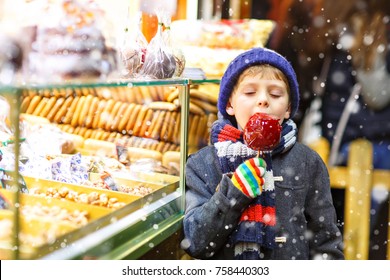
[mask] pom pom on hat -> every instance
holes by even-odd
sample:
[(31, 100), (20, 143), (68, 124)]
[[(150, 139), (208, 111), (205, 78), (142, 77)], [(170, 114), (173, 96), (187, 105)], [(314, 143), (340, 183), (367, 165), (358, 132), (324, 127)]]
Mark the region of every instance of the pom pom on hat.
[(299, 88), (295, 72), (291, 65), (284, 57), (272, 50), (264, 48), (254, 48), (239, 55), (230, 63), (223, 76), (220, 83), (220, 90), (218, 100), (218, 109), (225, 118), (229, 119), (235, 123), (235, 119), (226, 112), (226, 106), (234, 88), (242, 72), (248, 68), (255, 65), (268, 64), (279, 69), (286, 77), (289, 83), (291, 103), (291, 111), (290, 118), (293, 118), (298, 109), (299, 103)]

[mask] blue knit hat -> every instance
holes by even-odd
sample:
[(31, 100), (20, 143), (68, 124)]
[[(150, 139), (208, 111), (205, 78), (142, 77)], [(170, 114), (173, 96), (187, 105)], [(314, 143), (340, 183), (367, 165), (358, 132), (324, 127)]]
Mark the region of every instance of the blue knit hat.
[(298, 109), (299, 103), (299, 88), (295, 72), (289, 62), (284, 57), (272, 50), (264, 48), (254, 48), (239, 55), (230, 63), (223, 76), (220, 83), (220, 89), (218, 101), (218, 109), (224, 117), (236, 123), (235, 118), (229, 115), (226, 111), (226, 106), (234, 88), (242, 72), (248, 68), (255, 65), (268, 64), (277, 68), (285, 75), (289, 83), (291, 102), (291, 111), (290, 118), (294, 117)]

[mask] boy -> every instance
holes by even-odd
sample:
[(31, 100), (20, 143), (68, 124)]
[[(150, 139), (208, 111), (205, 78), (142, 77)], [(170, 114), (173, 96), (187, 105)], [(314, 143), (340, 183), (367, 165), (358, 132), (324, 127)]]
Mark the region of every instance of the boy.
[[(342, 237), (336, 225), (335, 212), (331, 197), (329, 179), (326, 167), (318, 154), (296, 141), (297, 129), (292, 119), (297, 111), (299, 102), (299, 90), (294, 70), (285, 58), (273, 51), (263, 48), (255, 48), (241, 54), (231, 62), (221, 80), (218, 103), (219, 119), (213, 125), (211, 131), (211, 144), (189, 157), (186, 168), (186, 210), (184, 220), (184, 238), (181, 246), (194, 258), (209, 259), (343, 259), (342, 244)], [(258, 152), (251, 149), (243, 142), (243, 130), (250, 117), (256, 113), (265, 113), (280, 120), (282, 127), (282, 134), (280, 142), (270, 155), (263, 158), (256, 157)]]

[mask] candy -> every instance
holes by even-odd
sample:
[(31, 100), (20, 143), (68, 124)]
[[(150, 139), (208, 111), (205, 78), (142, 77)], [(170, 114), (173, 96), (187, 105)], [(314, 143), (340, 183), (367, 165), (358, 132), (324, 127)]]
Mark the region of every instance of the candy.
[(278, 120), (266, 114), (262, 113), (255, 113), (249, 120), (245, 127), (244, 132), (244, 139), (248, 146), (252, 149), (258, 151), (270, 151), (275, 148), (278, 144), (280, 140), (281, 134), (281, 127)]

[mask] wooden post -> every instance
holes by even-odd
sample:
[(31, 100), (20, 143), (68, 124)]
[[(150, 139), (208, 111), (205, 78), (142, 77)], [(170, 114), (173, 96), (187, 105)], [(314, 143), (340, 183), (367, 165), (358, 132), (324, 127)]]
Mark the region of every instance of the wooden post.
[(350, 148), (348, 163), (348, 181), (345, 192), (345, 203), (344, 246), (345, 259), (356, 260), (354, 259), (364, 260), (368, 259), (369, 248), (370, 202), (373, 173), (372, 161), (373, 159), (373, 149), (371, 143), (366, 140), (360, 139), (352, 142)]
[[(390, 206), (389, 209), (388, 224), (388, 231), (387, 246), (387, 260), (390, 260)], [(390, 190), (390, 186), (389, 185), (387, 186), (388, 190)]]

